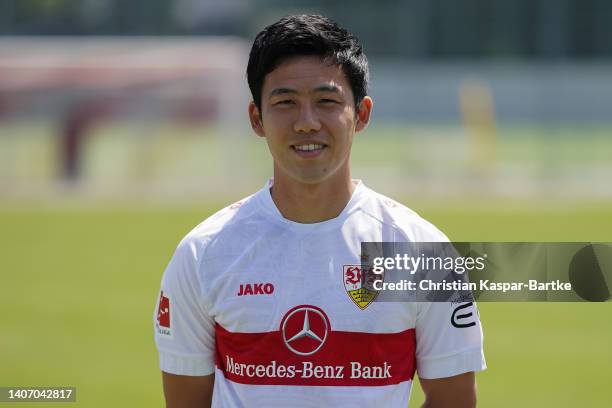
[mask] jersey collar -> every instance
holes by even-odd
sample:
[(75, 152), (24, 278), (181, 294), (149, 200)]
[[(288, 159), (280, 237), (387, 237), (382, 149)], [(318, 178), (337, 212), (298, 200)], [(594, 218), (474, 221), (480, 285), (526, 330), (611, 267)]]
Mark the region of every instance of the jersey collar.
[(283, 225), (297, 232), (301, 232), (306, 233), (336, 227), (342, 224), (349, 215), (357, 208), (359, 203), (364, 195), (365, 186), (361, 180), (357, 179), (352, 180), (355, 185), (355, 188), (349, 201), (343, 210), (337, 217), (317, 223), (299, 223), (285, 218), (281, 213), (271, 197), (270, 189), (273, 185), (273, 179), (271, 178), (266, 183), (262, 189), (256, 194), (257, 200), (260, 205), (269, 217), (271, 217), (274, 221)]

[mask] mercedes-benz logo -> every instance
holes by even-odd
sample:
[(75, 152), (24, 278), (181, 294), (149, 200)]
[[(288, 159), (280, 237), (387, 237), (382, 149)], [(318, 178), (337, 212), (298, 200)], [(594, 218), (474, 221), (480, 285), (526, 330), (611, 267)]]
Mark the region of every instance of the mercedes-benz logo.
[(284, 317), (280, 327), (284, 343), (289, 350), (299, 355), (305, 356), (313, 354), (319, 350), (324, 344), (327, 338), (330, 327), (329, 319), (321, 309), (310, 305), (301, 305), (290, 310)]

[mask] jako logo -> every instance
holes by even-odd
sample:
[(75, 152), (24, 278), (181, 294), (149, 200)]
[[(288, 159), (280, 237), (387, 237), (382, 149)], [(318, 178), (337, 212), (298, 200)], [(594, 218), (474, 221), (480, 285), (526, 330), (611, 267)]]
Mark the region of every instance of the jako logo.
[(257, 283), (253, 284), (241, 284), (237, 296), (256, 295), (268, 295), (274, 293), (274, 288), (273, 284), (269, 283)]

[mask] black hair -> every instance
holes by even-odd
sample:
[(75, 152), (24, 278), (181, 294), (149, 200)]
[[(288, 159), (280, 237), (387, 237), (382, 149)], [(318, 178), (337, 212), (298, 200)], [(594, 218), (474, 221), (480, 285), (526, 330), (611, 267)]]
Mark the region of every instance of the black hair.
[(340, 65), (352, 89), (356, 107), (367, 94), (369, 77), (368, 62), (362, 46), (356, 37), (329, 18), (318, 15), (293, 15), (284, 17), (278, 21), (264, 28), (256, 37), (250, 52), (247, 70), (247, 77), (254, 103), (261, 112), (261, 93), (265, 76), (272, 71), (281, 63), (289, 58), (297, 56), (320, 56), (322, 60), (328, 60), (333, 64)]

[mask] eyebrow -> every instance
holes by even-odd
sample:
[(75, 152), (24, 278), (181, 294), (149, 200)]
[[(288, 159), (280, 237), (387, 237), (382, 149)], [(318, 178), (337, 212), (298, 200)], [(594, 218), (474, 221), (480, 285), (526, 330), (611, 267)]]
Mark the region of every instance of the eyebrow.
[(323, 85), (318, 87), (313, 91), (318, 92), (326, 92), (337, 93), (341, 93), (341, 91), (339, 87), (335, 85)]
[(269, 97), (272, 97), (276, 95), (289, 94), (293, 94), (297, 93), (297, 91), (289, 88), (276, 88), (270, 92)]
[[(322, 85), (315, 88), (313, 92), (327, 92), (336, 93), (340, 94), (341, 92), (340, 88), (335, 85)], [(298, 93), (296, 90), (288, 88), (276, 88), (270, 92), (269, 97), (272, 97), (277, 95), (290, 94), (294, 94)]]

